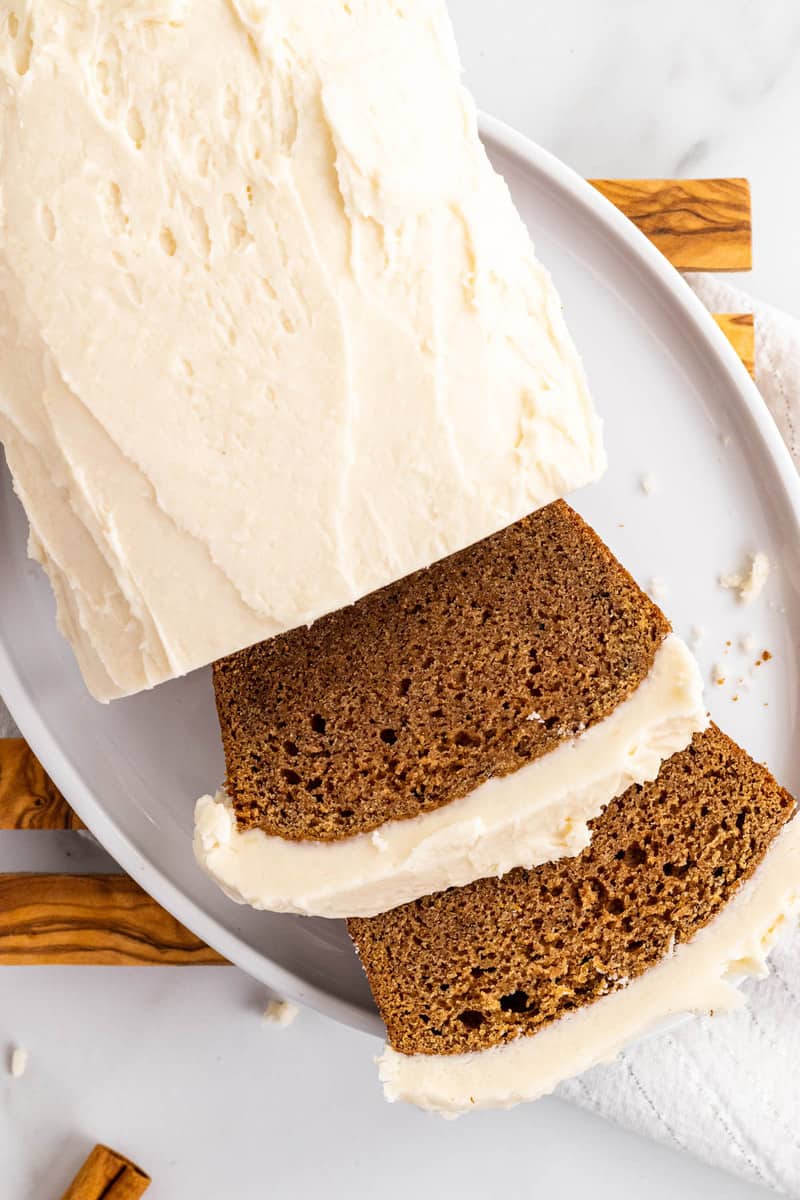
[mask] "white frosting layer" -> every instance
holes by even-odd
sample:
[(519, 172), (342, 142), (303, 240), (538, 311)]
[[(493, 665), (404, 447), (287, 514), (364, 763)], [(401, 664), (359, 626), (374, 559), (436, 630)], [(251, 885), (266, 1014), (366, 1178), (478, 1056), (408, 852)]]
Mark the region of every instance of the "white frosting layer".
[(430, 893), (580, 852), (589, 842), (588, 824), (612, 798), (634, 784), (654, 779), (663, 760), (684, 747), (707, 722), (698, 667), (679, 637), (670, 633), (658, 649), (650, 672), (634, 693), (603, 721), (514, 773), (486, 781), (467, 796), (416, 818), (389, 822), (373, 832), (334, 842), (300, 842), (267, 835), (261, 830), (238, 831), (232, 807), (224, 792), (201, 798), (196, 805), (194, 846), (197, 859), (231, 898), (257, 908), (331, 917), (371, 916)]
[(783, 926), (796, 918), (800, 904), (800, 819), (794, 818), (776, 839), (759, 867), (716, 918), (670, 956), (623, 988), (545, 1027), (539, 1033), (481, 1052), (447, 1056), (401, 1054), (387, 1047), (377, 1062), (388, 1101), (403, 1100), (448, 1116), (480, 1108), (508, 1108), (551, 1092), (560, 1082), (602, 1062), (610, 1061), (631, 1041), (687, 1013), (714, 1013), (741, 1006), (745, 1001), (737, 986), (746, 976), (766, 974), (766, 956)]
[(489, 534), (599, 475), (605, 465), (599, 427), (550, 277), (540, 265), (504, 182), (493, 172), (479, 142), (473, 103), (461, 87), (457, 54), (443, 0), (357, 0), (320, 4), (315, 0), (135, 0), (131, 4), (34, 0), (0, 14), (0, 436), (31, 526), (30, 550), (51, 576), (63, 632), (70, 638), (90, 690), (101, 700), (138, 690), (315, 618)]

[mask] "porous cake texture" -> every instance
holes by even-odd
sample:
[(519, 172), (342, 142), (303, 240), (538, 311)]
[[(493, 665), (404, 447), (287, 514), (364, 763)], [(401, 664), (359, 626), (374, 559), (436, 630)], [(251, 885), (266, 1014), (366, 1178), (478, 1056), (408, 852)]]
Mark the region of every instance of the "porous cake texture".
[(593, 824), (592, 843), (578, 856), (447, 890), (372, 918), (351, 920), (348, 925), (386, 1026), (390, 1047), (406, 1055), (452, 1055), (495, 1047), (529, 1035), (619, 989), (660, 962), (710, 922), (752, 874), (794, 809), (794, 800), (766, 771), (713, 725), (665, 763), (654, 783), (633, 787), (610, 803)]
[(492, 536), (314, 623), (217, 661), (214, 684), (226, 763), (226, 787), (241, 830), (256, 828), (285, 839), (333, 841), (374, 830), (388, 821), (414, 818), (468, 794), (488, 778), (508, 775), (609, 716), (646, 678), (670, 624), (584, 521), (560, 500)]

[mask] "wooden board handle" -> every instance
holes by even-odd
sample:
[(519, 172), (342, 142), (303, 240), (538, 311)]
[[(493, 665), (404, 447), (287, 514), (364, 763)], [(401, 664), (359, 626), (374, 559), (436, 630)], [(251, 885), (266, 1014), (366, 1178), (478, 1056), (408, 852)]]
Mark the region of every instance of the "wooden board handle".
[(223, 965), (227, 961), (196, 937), (160, 906), (126, 875), (86, 875), (16, 873), (0, 875), (0, 965)]
[(755, 332), (754, 317), (752, 313), (725, 313), (713, 315), (715, 320), (728, 339), (751, 376), (755, 380)]
[(664, 254), (677, 269), (686, 271), (701, 270), (725, 271), (748, 270), (752, 265), (752, 230), (750, 186), (742, 177), (692, 180), (642, 179), (613, 180), (592, 178), (589, 182), (627, 216)]
[(0, 739), (0, 829), (38, 829), (55, 830), (84, 828), (83, 824), (54, 785), (23, 739), (19, 738)]
[(98, 1144), (94, 1148), (63, 1195), (61, 1200), (138, 1200), (150, 1186), (151, 1178), (134, 1163), (122, 1155), (106, 1146)]

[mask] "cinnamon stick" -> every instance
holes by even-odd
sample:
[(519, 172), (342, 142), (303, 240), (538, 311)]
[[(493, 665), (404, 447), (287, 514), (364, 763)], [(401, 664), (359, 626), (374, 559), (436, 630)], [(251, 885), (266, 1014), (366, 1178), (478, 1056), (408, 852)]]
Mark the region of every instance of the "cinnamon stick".
[(94, 1148), (63, 1195), (62, 1200), (138, 1200), (150, 1186), (151, 1178), (130, 1160), (107, 1146), (98, 1143)]

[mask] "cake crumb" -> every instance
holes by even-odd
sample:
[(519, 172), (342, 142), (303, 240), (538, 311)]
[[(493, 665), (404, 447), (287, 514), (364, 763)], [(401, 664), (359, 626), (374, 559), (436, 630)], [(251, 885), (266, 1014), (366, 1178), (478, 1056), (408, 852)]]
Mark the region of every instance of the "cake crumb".
[(15, 1046), (12, 1050), (10, 1057), (9, 1070), (12, 1077), (19, 1078), (24, 1074), (28, 1063), (28, 1052), (22, 1046)]
[(645, 473), (640, 480), (640, 486), (643, 493), (648, 496), (655, 494), (658, 490), (658, 482), (656, 476), (651, 473)]
[(665, 602), (669, 595), (669, 590), (664, 580), (660, 577), (654, 575), (651, 579), (647, 589), (648, 594), (652, 600), (659, 604)]
[(739, 602), (748, 606), (759, 597), (765, 586), (769, 575), (770, 565), (767, 555), (760, 551), (750, 557), (749, 563), (745, 572), (728, 574), (719, 576), (719, 585), (725, 588), (737, 591)]
[(741, 651), (745, 654), (749, 655), (755, 653), (756, 643), (755, 637), (751, 634), (746, 634), (741, 637), (739, 644)]
[(706, 636), (706, 630), (704, 626), (695, 625), (691, 628), (689, 641), (690, 647), (695, 652), (700, 648), (704, 641)]
[(762, 653), (761, 657), (764, 662), (770, 661), (773, 656), (769, 651), (765, 649)]
[(717, 663), (713, 665), (711, 676), (713, 682), (720, 686), (724, 685), (726, 679), (724, 674), (722, 664)]
[(294, 1021), (299, 1013), (299, 1008), (291, 1002), (275, 999), (271, 999), (267, 1004), (263, 1014), (263, 1019), (265, 1023), (281, 1027), (286, 1027)]

